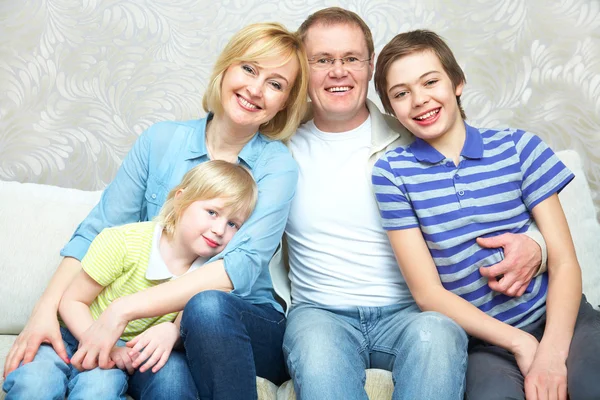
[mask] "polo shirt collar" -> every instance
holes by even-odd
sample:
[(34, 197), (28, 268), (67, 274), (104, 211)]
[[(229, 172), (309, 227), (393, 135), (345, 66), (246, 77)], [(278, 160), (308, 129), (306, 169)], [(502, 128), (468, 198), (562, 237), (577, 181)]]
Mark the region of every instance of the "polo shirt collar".
[[(207, 123), (214, 117), (212, 112), (207, 115), (206, 118), (199, 120), (196, 129), (195, 134), (191, 136), (185, 156), (185, 160), (189, 160), (199, 158), (204, 156), (208, 157), (208, 151), (206, 145), (206, 131)], [(238, 161), (243, 160), (252, 170), (256, 162), (266, 139), (257, 133), (252, 138), (242, 149), (238, 155)]]
[[(479, 159), (483, 157), (483, 140), (478, 129), (471, 126), (465, 123), (466, 133), (465, 142), (461, 154), (464, 158)], [(419, 138), (415, 138), (415, 141), (410, 146), (411, 151), (418, 161), (434, 164), (439, 163), (447, 158), (425, 141)]]
[[(163, 230), (163, 226), (157, 223), (154, 229), (151, 251), (145, 276), (147, 280), (158, 281), (168, 280), (178, 278), (171, 273), (161, 257), (159, 249), (159, 245)], [(196, 269), (205, 263), (206, 259), (204, 258), (198, 257), (192, 264), (188, 270), (184, 275)]]

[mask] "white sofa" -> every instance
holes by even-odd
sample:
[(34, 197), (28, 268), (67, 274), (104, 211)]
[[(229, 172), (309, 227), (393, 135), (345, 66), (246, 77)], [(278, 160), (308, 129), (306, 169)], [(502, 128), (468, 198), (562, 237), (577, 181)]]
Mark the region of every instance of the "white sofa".
[[(101, 192), (88, 192), (43, 185), (0, 181), (0, 273), (2, 277), (0, 284), (0, 360), (3, 365), (7, 352), (25, 323), (36, 301), (40, 296), (54, 270), (60, 261), (59, 250), (66, 242), (78, 224), (98, 201)], [(600, 269), (597, 264), (600, 259), (600, 226), (597, 221), (590, 190), (581, 167), (579, 156), (573, 151), (563, 151), (558, 154), (576, 175), (575, 179), (560, 195), (569, 223), (582, 269), (584, 292), (596, 309), (600, 303)], [(368, 370), (366, 388), (370, 398), (379, 400), (390, 399), (393, 388), (390, 372), (378, 370)], [(291, 380), (278, 387), (266, 380), (258, 377), (259, 399), (292, 400), (296, 398)], [(0, 400), (4, 398), (4, 392), (0, 391)]]

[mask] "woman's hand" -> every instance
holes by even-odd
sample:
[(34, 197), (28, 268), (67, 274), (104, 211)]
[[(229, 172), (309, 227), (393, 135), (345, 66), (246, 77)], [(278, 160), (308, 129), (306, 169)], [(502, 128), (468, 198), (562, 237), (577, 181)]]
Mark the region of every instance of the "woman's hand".
[[(139, 368), (140, 372), (144, 372), (151, 368), (153, 373), (158, 372), (166, 363), (170, 355), (173, 348), (180, 337), (178, 328), (173, 322), (165, 322), (150, 328), (127, 343), (126, 346), (130, 348), (129, 352), (129, 356), (134, 358), (133, 367)], [(143, 362), (144, 364), (140, 367)]]
[(79, 341), (79, 347), (75, 354), (71, 357), (71, 364), (80, 371), (86, 370), (90, 370), (96, 367), (107, 369), (113, 368), (115, 364), (110, 357), (110, 353), (127, 326), (128, 321), (119, 310), (119, 298), (112, 303), (88, 329), (84, 332)]
[(531, 367), (525, 377), (525, 392), (527, 400), (544, 400), (548, 399), (567, 400), (567, 376), (566, 357), (550, 346), (544, 346), (543, 341), (539, 347)]
[(11, 348), (5, 360), (4, 369), (4, 378), (18, 367), (21, 363), (26, 364), (33, 360), (39, 348), (42, 343), (49, 343), (64, 362), (69, 363), (68, 357), (61, 334), (56, 312), (45, 308), (35, 309), (24, 328), (18, 336)]

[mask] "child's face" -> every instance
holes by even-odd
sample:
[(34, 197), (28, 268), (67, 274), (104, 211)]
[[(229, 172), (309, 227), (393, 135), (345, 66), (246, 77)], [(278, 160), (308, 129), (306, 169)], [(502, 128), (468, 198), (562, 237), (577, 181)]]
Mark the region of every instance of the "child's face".
[(180, 217), (175, 230), (175, 236), (182, 247), (194, 254), (201, 257), (211, 257), (222, 251), (232, 238), (244, 221), (245, 217), (238, 215), (233, 215), (228, 208), (224, 199), (220, 198), (205, 200), (199, 200), (192, 203), (184, 210)]
[(464, 127), (456, 97), (462, 94), (463, 82), (454, 88), (452, 82), (442, 66), (437, 56), (431, 51), (424, 51), (405, 56), (393, 62), (387, 73), (388, 86), (387, 91), (391, 105), (398, 120), (410, 131), (416, 136), (432, 144), (449, 132), (460, 132)]

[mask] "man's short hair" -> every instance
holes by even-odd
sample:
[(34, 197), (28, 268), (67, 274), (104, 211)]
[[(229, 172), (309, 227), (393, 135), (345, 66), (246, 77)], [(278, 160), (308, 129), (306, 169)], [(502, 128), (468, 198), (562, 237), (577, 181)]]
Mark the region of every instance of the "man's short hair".
[(330, 7), (318, 11), (312, 14), (302, 23), (297, 32), (303, 42), (305, 40), (307, 33), (310, 27), (319, 24), (327, 25), (346, 24), (358, 26), (362, 31), (366, 42), (370, 58), (374, 53), (374, 45), (371, 31), (362, 18), (357, 14), (351, 11), (338, 7)]

